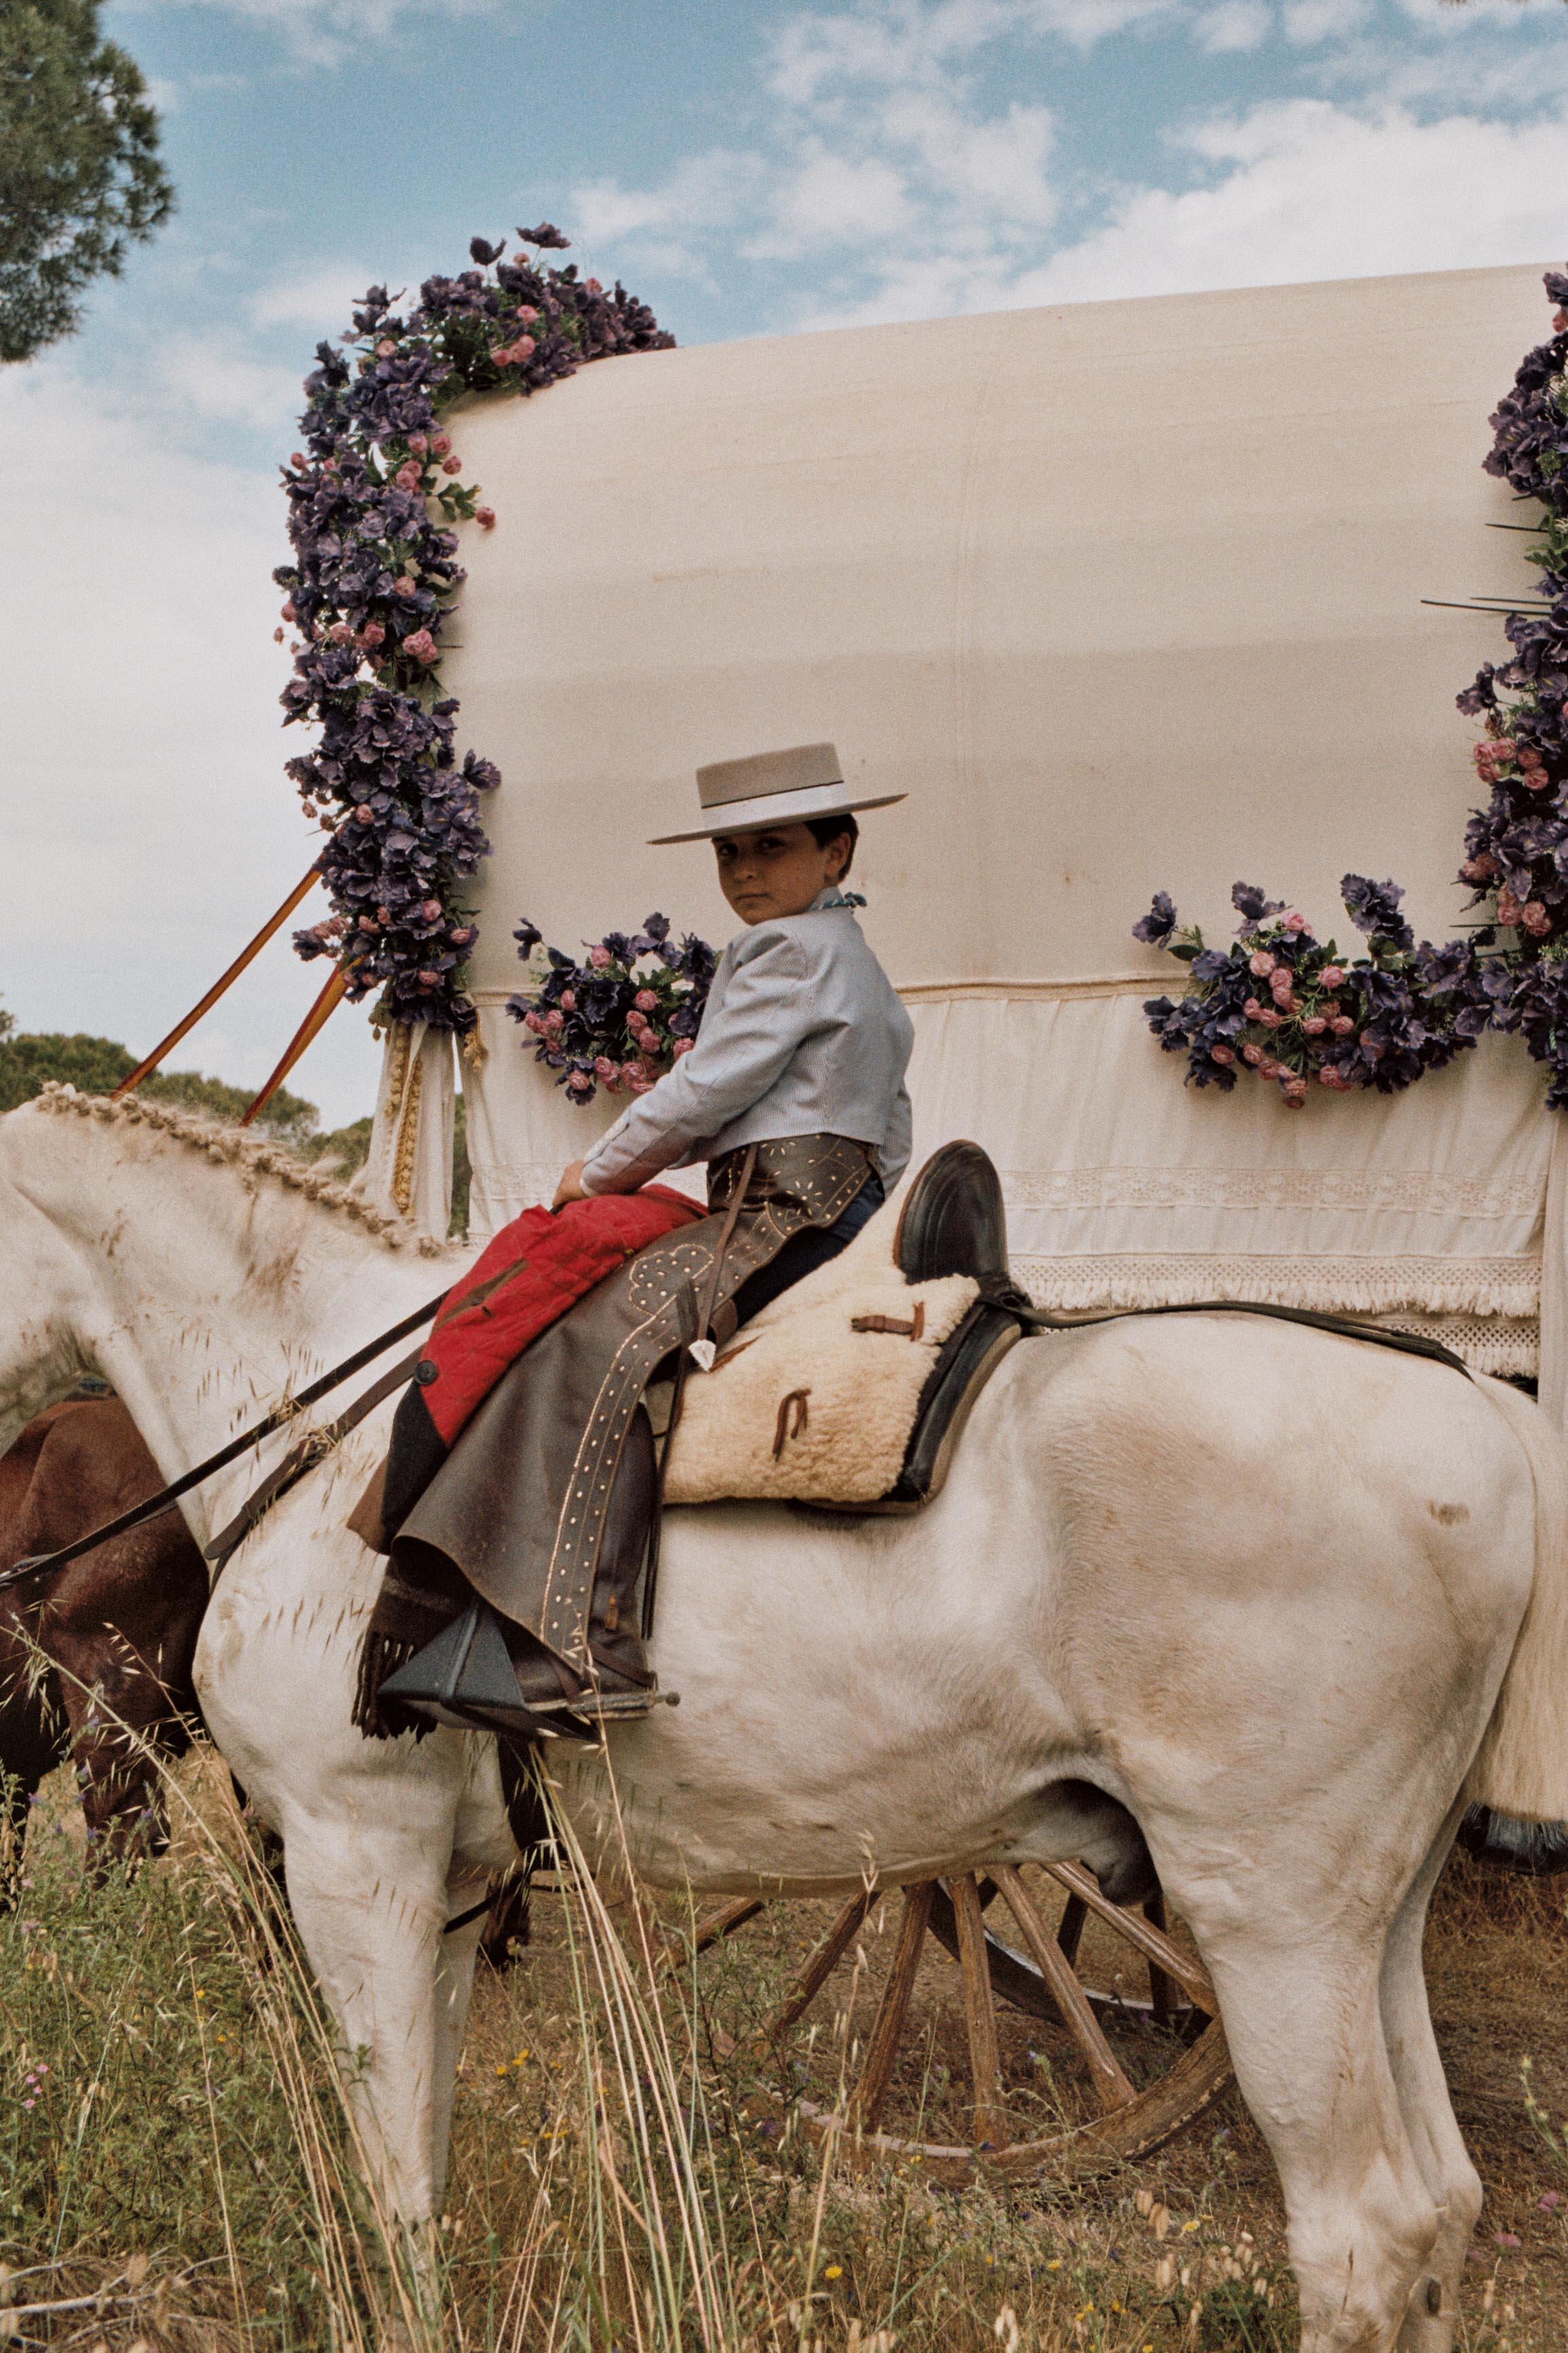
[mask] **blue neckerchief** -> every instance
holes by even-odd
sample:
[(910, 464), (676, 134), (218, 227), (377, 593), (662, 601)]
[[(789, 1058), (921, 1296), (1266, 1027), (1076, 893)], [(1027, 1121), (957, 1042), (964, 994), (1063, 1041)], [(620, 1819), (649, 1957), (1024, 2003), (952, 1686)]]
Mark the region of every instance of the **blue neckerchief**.
[(838, 908), (853, 909), (865, 907), (868, 903), (864, 896), (857, 892), (840, 891), (836, 886), (826, 886), (813, 901), (810, 912), (825, 911)]

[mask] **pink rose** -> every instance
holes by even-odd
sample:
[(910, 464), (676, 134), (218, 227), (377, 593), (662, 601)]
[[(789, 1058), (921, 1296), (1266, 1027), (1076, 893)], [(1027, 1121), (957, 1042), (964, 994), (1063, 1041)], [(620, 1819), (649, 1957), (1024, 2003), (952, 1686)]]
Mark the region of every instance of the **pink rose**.
[(1283, 928), (1297, 934), (1308, 929), (1306, 917), (1297, 912), (1291, 911), (1283, 917)]
[(336, 457), (326, 459), (323, 462), (323, 472), (331, 474), (339, 471), (339, 462)]
[(358, 920), (358, 929), (369, 935), (377, 935), (380, 928), (372, 917), (362, 914)]
[(632, 1092), (639, 1096), (650, 1092), (656, 1082), (654, 1079), (643, 1075), (640, 1070), (633, 1069), (626, 1077), (626, 1083)]
[(356, 806), (353, 811), (354, 818), (363, 825), (368, 825), (374, 821), (374, 812), (369, 804), (361, 804)]
[(448, 476), (455, 476), (460, 472), (462, 462), (459, 457), (454, 454), (444, 460), (442, 466), (442, 471)]
[(523, 1016), (523, 1027), (534, 1034), (543, 1034), (545, 1026), (542, 1017), (535, 1010), (531, 1009)]
[(588, 954), (589, 965), (597, 969), (602, 969), (610, 964), (612, 959), (609, 950), (601, 944), (590, 947)]
[(418, 456), (426, 455), (429, 448), (429, 440), (427, 436), (422, 432), (416, 432), (408, 436), (407, 445), (411, 452)]
[(599, 1056), (595, 1058), (594, 1066), (595, 1073), (599, 1079), (608, 1084), (619, 1078), (619, 1066), (608, 1057)]
[(450, 941), (453, 945), (460, 948), (468, 944), (475, 936), (472, 927), (463, 926), (451, 931), (449, 934)]
[(647, 1014), (658, 1010), (658, 997), (652, 990), (646, 988), (638, 991), (634, 999), (634, 1005), (638, 1011)]
[(1543, 903), (1532, 899), (1524, 905), (1521, 915), (1522, 925), (1532, 936), (1542, 937), (1551, 930), (1551, 917)]
[(422, 628), (404, 639), (404, 651), (426, 666), (433, 665), (438, 659), (438, 648), (428, 628)]
[(1543, 767), (1531, 767), (1524, 770), (1519, 780), (1527, 790), (1541, 791), (1548, 786), (1551, 780)]
[(340, 644), (349, 642), (353, 638), (354, 633), (351, 625), (344, 621), (340, 620), (332, 625), (327, 632), (328, 638), (331, 642)]
[(510, 348), (510, 356), (512, 364), (521, 365), (532, 356), (536, 347), (535, 338), (525, 334), (517, 338)]
[(416, 583), (411, 575), (405, 574), (396, 577), (394, 582), (395, 593), (404, 596), (413, 596), (416, 592)]
[(289, 461), (291, 467), (297, 470), (302, 470), (306, 468), (307, 461), (303, 453), (296, 451), (292, 453)]
[(284, 603), (280, 609), (282, 621), (292, 626), (300, 617), (291, 599)]
[(1260, 1065), (1264, 1058), (1264, 1049), (1253, 1042), (1247, 1042), (1241, 1048), (1243, 1058), (1250, 1066), (1257, 1067)]
[(563, 1012), (571, 1012), (576, 1008), (576, 999), (574, 992), (569, 988), (563, 991), (558, 1000), (559, 1006)]
[(383, 358), (387, 358), (395, 354), (397, 347), (395, 341), (390, 338), (383, 338), (375, 346), (376, 356)]
[(1249, 997), (1244, 1003), (1244, 1012), (1247, 1019), (1256, 1020), (1260, 1018), (1262, 1011), (1261, 1002), (1255, 997)]
[(442, 913), (441, 902), (435, 898), (430, 898), (421, 903), (421, 912), (426, 922), (435, 922), (438, 920)]
[(421, 968), (416, 976), (419, 987), (426, 989), (433, 989), (438, 986), (439, 976), (436, 971)]
[(1278, 965), (1269, 977), (1270, 990), (1276, 997), (1290, 992), (1293, 985), (1293, 973), (1288, 965)]
[(1315, 1037), (1324, 1034), (1329, 1027), (1328, 1021), (1321, 1015), (1311, 1015), (1305, 1019), (1302, 1025), (1305, 1034)]
[(430, 448), (437, 457), (442, 458), (450, 452), (452, 446), (450, 437), (444, 432), (439, 432), (431, 438)]
[(1248, 967), (1253, 974), (1260, 977), (1268, 976), (1276, 968), (1276, 958), (1267, 951), (1260, 950), (1253, 953), (1248, 959)]
[(1568, 331), (1568, 310), (1559, 308), (1552, 313), (1552, 325), (1555, 332), (1561, 333)]
[(487, 505), (480, 505), (476, 509), (475, 519), (483, 530), (488, 531), (495, 529), (497, 518), (494, 511)]
[(410, 459), (398, 469), (394, 478), (396, 484), (407, 491), (415, 491), (420, 487), (422, 470), (416, 460)]
[(564, 1017), (559, 1009), (552, 1008), (543, 1016), (543, 1028), (552, 1035), (558, 1035), (564, 1027)]
[(1505, 885), (1500, 892), (1498, 897), (1498, 921), (1505, 925), (1517, 925), (1522, 913), (1522, 907), (1511, 889)]
[(1257, 1067), (1260, 1077), (1266, 1080), (1273, 1080), (1279, 1075), (1283, 1067), (1272, 1056), (1265, 1055)]
[(1333, 965), (1325, 965), (1319, 976), (1320, 987), (1331, 991), (1338, 988), (1343, 985), (1345, 976), (1342, 968)]
[(1319, 1071), (1318, 1076), (1320, 1084), (1337, 1091), (1344, 1091), (1345, 1083), (1338, 1071), (1331, 1066), (1325, 1065)]
[(499, 345), (489, 349), (489, 357), (494, 365), (504, 366), (510, 363), (512, 353), (508, 346)]
[(1330, 1026), (1335, 1035), (1342, 1036), (1350, 1034), (1353, 1028), (1353, 1021), (1350, 1017), (1341, 1014), (1333, 1018)]
[(516, 315), (525, 325), (531, 325), (536, 322), (539, 316), (538, 311), (532, 306), (526, 304), (520, 306)]
[(689, 1038), (679, 1038), (673, 1042), (671, 1051), (673, 1060), (679, 1060), (692, 1050), (696, 1041)]
[(389, 908), (384, 905), (379, 905), (376, 911), (378, 921), (384, 925), (389, 925), (392, 919)]
[(1276, 1029), (1282, 1025), (1283, 1016), (1277, 1008), (1268, 1008), (1261, 1011), (1258, 1017), (1259, 1024), (1268, 1029)]
[(1222, 1066), (1227, 1067), (1235, 1063), (1237, 1058), (1234, 1050), (1226, 1045), (1215, 1043), (1209, 1048), (1209, 1058), (1215, 1062)]
[(276, 628), (273, 633), (273, 641), (279, 645), (284, 642), (285, 633), (284, 628), (280, 626)]

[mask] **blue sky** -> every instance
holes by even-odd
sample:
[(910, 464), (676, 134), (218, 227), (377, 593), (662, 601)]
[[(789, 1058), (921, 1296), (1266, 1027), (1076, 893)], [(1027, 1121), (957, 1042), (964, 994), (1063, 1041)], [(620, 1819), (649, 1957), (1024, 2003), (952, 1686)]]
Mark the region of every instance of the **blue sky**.
[[(179, 216), (94, 302), (86, 332), (39, 364), (0, 371), (0, 418), (13, 466), (6, 649), (29, 691), (11, 714), (0, 827), (8, 908), (0, 941), (0, 998), (29, 1027), (89, 1028), (145, 1046), (192, 1001), (310, 861), (311, 842), (283, 777), (270, 565), (284, 554), (276, 473), (313, 342), (345, 323), (347, 298), (374, 276), (395, 287), (461, 264), (468, 237), (552, 217), (600, 277), (624, 276), (684, 343), (1048, 301), (1568, 257), (1568, 7), (1555, 0), (853, 0), (828, 7), (713, 0), (112, 0), (104, 22), (139, 58), (163, 106)], [(278, 945), (176, 1059), (259, 1081), (320, 981)], [(375, 1063), (362, 1015), (339, 1013), (297, 1081), (333, 1122), (370, 1107)]]

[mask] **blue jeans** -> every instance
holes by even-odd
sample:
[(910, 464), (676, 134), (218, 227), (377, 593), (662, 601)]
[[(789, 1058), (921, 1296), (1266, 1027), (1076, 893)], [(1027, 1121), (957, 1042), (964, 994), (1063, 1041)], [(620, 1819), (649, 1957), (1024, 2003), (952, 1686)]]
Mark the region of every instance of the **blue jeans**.
[(838, 1219), (831, 1228), (805, 1228), (793, 1235), (771, 1262), (752, 1274), (739, 1288), (734, 1296), (738, 1329), (787, 1289), (837, 1256), (854, 1240), (887, 1198), (882, 1178), (874, 1172)]

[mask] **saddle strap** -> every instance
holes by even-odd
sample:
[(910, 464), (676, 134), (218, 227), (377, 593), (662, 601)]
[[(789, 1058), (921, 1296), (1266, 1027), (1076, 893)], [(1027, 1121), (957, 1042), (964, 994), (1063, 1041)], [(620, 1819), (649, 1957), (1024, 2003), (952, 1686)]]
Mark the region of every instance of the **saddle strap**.
[(1280, 1320), (1439, 1362), (1472, 1379), (1470, 1369), (1460, 1356), (1435, 1340), (1368, 1324), (1329, 1314), (1267, 1303), (1229, 1300), (1173, 1303), (1120, 1311), (1089, 1317), (1057, 1316), (1026, 1303), (1020, 1293), (994, 1300), (1028, 1330), (1070, 1331), (1144, 1316), (1215, 1313), (1247, 1314)]

